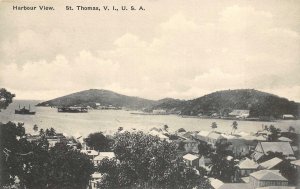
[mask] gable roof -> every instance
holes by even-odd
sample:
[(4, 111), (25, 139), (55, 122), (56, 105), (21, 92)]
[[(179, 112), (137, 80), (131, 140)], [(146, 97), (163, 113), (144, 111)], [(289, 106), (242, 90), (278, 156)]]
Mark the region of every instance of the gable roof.
[(279, 170), (259, 170), (261, 171), (254, 172), (249, 175), (257, 179), (258, 180), (262, 180), (279, 181), (289, 181), (279, 173)]
[(95, 161), (104, 159), (105, 158), (111, 159), (115, 157), (115, 153), (113, 152), (100, 152), (99, 155), (94, 158)]
[(293, 160), (295, 161), (291, 161), (291, 164), (298, 166), (300, 166), (300, 160)]
[(265, 169), (271, 169), (283, 161), (282, 159), (276, 157), (274, 158), (273, 158), (267, 161), (260, 163), (260, 166)]
[(237, 166), (241, 169), (257, 169), (259, 165), (255, 162), (252, 160), (248, 158), (244, 159), (246, 160), (241, 161), (239, 165)]
[(200, 157), (190, 154), (187, 154), (183, 156), (183, 160), (184, 159), (192, 161)]
[(211, 185), (214, 189), (218, 189), (224, 184), (221, 180), (213, 178), (209, 178), (210, 183)]
[(264, 152), (264, 154), (267, 154), (267, 152), (282, 152), (284, 156), (285, 155), (294, 155), (293, 149), (292, 148), (289, 142), (260, 142), (260, 144)]
[(200, 131), (197, 135), (201, 136), (206, 137), (210, 134), (210, 131)]
[(218, 188), (219, 189), (242, 189), (240, 188), (245, 189), (251, 189), (251, 188), (250, 184), (246, 183), (224, 183), (223, 185)]
[(212, 133), (209, 133), (208, 137), (213, 139), (217, 139), (216, 140), (220, 138), (222, 138), (220, 139), (224, 138), (222, 135), (214, 132), (210, 132)]

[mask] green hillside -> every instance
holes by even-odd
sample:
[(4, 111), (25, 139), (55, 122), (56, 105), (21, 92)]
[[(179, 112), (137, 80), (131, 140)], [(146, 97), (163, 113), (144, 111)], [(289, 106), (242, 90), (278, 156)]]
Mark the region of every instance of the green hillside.
[(285, 98), (282, 98), (275, 95), (259, 91), (252, 89), (238, 89), (236, 90), (230, 90), (218, 91), (192, 100), (181, 102), (178, 107), (178, 103), (171, 102), (171, 103), (166, 102), (156, 106), (156, 108), (169, 109), (167, 110), (174, 109), (174, 107), (177, 111), (181, 111), (181, 115), (210, 115), (214, 113), (220, 114), (221, 116), (225, 116), (233, 110), (236, 109), (241, 109), (250, 110), (250, 117), (268, 117), (281, 118), (283, 114), (291, 114), (295, 116), (299, 116), (299, 103), (296, 103)]
[(96, 103), (100, 103), (102, 107), (103, 106), (107, 106), (111, 105), (117, 107), (123, 107), (133, 109), (141, 109), (155, 105), (155, 101), (145, 99), (136, 97), (132, 97), (119, 94), (111, 91), (105, 90), (93, 89), (89, 89), (91, 90), (86, 90), (64, 96), (40, 103), (36, 106), (75, 106), (73, 105), (82, 106), (89, 106), (94, 107)]

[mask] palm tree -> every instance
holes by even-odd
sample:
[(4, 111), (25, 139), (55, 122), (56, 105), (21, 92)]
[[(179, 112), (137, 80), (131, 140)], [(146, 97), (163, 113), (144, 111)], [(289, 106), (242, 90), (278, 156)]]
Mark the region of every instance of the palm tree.
[[(238, 125), (237, 121), (233, 121), (232, 125), (232, 129), (234, 133), (237, 129), (238, 127)], [(232, 132), (231, 133), (232, 135)]]
[(38, 132), (38, 126), (36, 124), (33, 126), (33, 130), (36, 132)]
[(211, 127), (213, 130), (217, 128), (218, 127), (216, 122), (212, 122)]

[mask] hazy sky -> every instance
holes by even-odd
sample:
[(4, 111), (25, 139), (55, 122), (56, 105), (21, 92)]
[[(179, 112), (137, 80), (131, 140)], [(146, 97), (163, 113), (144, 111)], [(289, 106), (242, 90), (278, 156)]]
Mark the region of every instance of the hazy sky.
[[(112, 90), (119, 93), (153, 99), (168, 97), (187, 99), (195, 98), (217, 90), (245, 88), (253, 88), (285, 97), (291, 100), (300, 101), (300, 0), (252, 0), (236, 1), (226, 0), (220, 1), (208, 0), (85, 0), (81, 2), (77, 0), (67, 1), (38, 1), (34, 3), (30, 1), (0, 1), (0, 87), (4, 87), (16, 94), (17, 99), (50, 99), (82, 90), (94, 88)], [(142, 5), (147, 11), (133, 12), (100, 12), (66, 11), (65, 5), (87, 5), (91, 6), (120, 5)], [(56, 10), (52, 12), (34, 11), (12, 11), (12, 2), (16, 5), (54, 5)]]

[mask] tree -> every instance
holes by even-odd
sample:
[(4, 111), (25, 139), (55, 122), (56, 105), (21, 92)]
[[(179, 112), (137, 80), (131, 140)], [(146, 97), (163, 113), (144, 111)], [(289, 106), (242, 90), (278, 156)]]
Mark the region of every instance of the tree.
[(39, 134), (40, 136), (44, 136), (45, 134), (44, 130), (42, 129), (40, 129)]
[(203, 155), (207, 157), (209, 157), (210, 153), (211, 155), (212, 150), (211, 146), (205, 142), (200, 142), (198, 145), (198, 149), (199, 155), (203, 156), (201, 155)]
[(178, 134), (180, 132), (185, 132), (187, 131), (183, 128), (181, 128), (177, 130)]
[(217, 127), (218, 127), (216, 122), (212, 122), (211, 127), (214, 131)]
[(168, 132), (168, 127), (169, 129), (168, 125), (164, 125), (164, 130)]
[(217, 178), (225, 182), (231, 182), (235, 174), (236, 167), (235, 166), (236, 164), (232, 158), (232, 160), (228, 160), (227, 157), (229, 156), (233, 156), (233, 155), (232, 151), (226, 149), (231, 145), (231, 143), (225, 142), (217, 142), (215, 152), (210, 153), (211, 162), (209, 166), (210, 166), (211, 170), (209, 174), (211, 176), (215, 178)]
[(95, 150), (100, 151), (106, 151), (110, 150), (110, 145), (112, 141), (113, 140), (111, 140), (104, 136), (102, 132), (97, 132), (95, 133), (89, 134), (87, 138), (83, 140), (87, 143), (87, 145)]
[(288, 131), (291, 132), (295, 133), (295, 128), (293, 126), (289, 126)]
[(268, 135), (268, 141), (277, 141), (277, 140), (280, 135), (281, 131), (280, 129), (275, 127), (276, 126), (270, 125), (269, 130), (269, 131), (272, 133)]
[(207, 179), (202, 175), (197, 175), (194, 169), (184, 167), (182, 159), (177, 158), (176, 149), (176, 145), (173, 143), (169, 143), (165, 141), (161, 141), (158, 137), (147, 135), (141, 132), (133, 133), (126, 132), (124, 133), (117, 133), (114, 137), (115, 143), (113, 147), (118, 161), (114, 160), (106, 160), (102, 161), (97, 169), (101, 172), (104, 176), (99, 184), (99, 188), (176, 188), (206, 188), (203, 186), (208, 186)]
[(4, 88), (1, 88), (0, 91), (0, 112), (2, 108), (3, 109), (6, 109), (12, 101), (15, 96), (15, 94), (13, 94), (8, 91)]
[(36, 132), (38, 132), (38, 126), (36, 124), (33, 126), (33, 130)]
[[(233, 121), (232, 125), (232, 129), (234, 133), (238, 128), (238, 124), (237, 121)], [(231, 133), (232, 133), (232, 132), (231, 131)]]
[(15, 123), (11, 122), (4, 124), (0, 122), (0, 149), (1, 153), (0, 158), (0, 187), (8, 186), (14, 183), (14, 178), (22, 166), (15, 158), (15, 154), (21, 150), (21, 141), (16, 139), (18, 138), (16, 137), (22, 138), (26, 132), (22, 132), (26, 129), (23, 128), (23, 124), (20, 124), (16, 125)]

